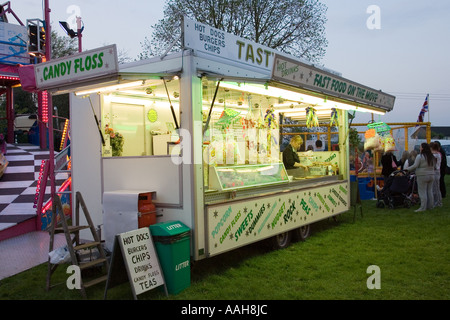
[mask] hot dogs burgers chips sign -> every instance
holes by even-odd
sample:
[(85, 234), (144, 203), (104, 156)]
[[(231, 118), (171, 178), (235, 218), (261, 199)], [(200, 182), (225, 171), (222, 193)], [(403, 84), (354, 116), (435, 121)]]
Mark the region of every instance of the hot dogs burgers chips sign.
[(57, 59), (51, 60), (48, 62), (42, 63), (35, 66), (35, 71), (36, 87), (41, 90), (50, 89), (59, 86), (82, 80), (87, 80), (110, 74), (116, 73), (118, 69), (117, 50), (115, 45), (111, 45), (100, 48)]

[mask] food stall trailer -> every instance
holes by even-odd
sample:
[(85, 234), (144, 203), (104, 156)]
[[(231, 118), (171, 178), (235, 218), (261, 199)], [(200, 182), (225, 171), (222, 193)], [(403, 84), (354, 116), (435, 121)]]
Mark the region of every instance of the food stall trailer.
[[(157, 212), (156, 222), (179, 220), (191, 229), (191, 258), (200, 260), (271, 237), (280, 247), (286, 245), (294, 232), (302, 237), (310, 224), (346, 212), (350, 206), (348, 131), (348, 110), (384, 113), (393, 109), (395, 97), (342, 78), (338, 73), (308, 63), (239, 37), (185, 18), (183, 22), (183, 49), (179, 52), (117, 66), (116, 46), (112, 45), (41, 64), (41, 74), (36, 73), (36, 82), (54, 94), (70, 92), (70, 133), (72, 193), (81, 192), (95, 225), (102, 225), (102, 237), (110, 251), (115, 234), (137, 228), (136, 201), (142, 193), (152, 192)], [(282, 161), (281, 152), (280, 117), (306, 124), (313, 133), (321, 127), (334, 131), (337, 150), (299, 152), (301, 162), (309, 168), (297, 174), (288, 173)], [(77, 66), (79, 78), (67, 80), (61, 75), (63, 66)], [(57, 77), (55, 66), (61, 66)]]

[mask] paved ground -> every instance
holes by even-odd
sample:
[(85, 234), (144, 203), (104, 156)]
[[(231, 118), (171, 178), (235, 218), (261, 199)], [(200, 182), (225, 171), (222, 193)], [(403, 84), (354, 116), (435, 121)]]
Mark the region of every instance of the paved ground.
[[(6, 157), (9, 162), (8, 166), (3, 176), (0, 180), (0, 231), (16, 225), (26, 220), (36, 216), (35, 199), (37, 182), (42, 161), (49, 158), (49, 151), (43, 151), (37, 146), (29, 144), (17, 145), (7, 144), (7, 150)], [(18, 273), (48, 261), (49, 239), (49, 234), (45, 231), (36, 231), (27, 233), (16, 237), (0, 241), (0, 280)], [(55, 248), (65, 244), (65, 239), (61, 233), (55, 236)], [(56, 186), (59, 186), (66, 178), (66, 174), (57, 174)], [(50, 187), (47, 186), (44, 201), (48, 200), (50, 196)]]
[[(0, 280), (14, 275), (39, 265), (48, 261), (49, 245), (49, 233), (45, 231), (34, 231), (12, 238), (0, 241)], [(54, 249), (66, 245), (66, 240), (64, 234), (56, 234), (54, 241)]]

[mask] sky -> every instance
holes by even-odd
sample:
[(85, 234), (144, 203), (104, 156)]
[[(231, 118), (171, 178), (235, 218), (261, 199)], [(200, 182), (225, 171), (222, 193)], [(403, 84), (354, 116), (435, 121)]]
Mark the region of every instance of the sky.
[[(450, 1), (446, 0), (368, 0), (320, 0), (328, 7), (327, 12), (326, 36), (328, 43), (326, 54), (319, 64), (341, 73), (344, 78), (396, 96), (394, 110), (383, 116), (374, 115), (374, 121), (393, 122), (416, 122), (427, 94), (429, 94), (429, 111), (425, 116), (425, 121), (431, 121), (432, 126), (450, 126), (450, 43)], [(115, 43), (118, 49), (134, 60), (142, 50), (141, 43), (153, 33), (151, 26), (164, 17), (163, 13), (165, 0), (49, 0), (51, 27), (61, 35), (66, 35), (57, 21), (75, 22), (75, 15), (81, 16), (85, 28), (83, 32), (83, 51)], [(11, 0), (11, 8), (25, 24), (27, 19), (43, 18), (43, 0)], [(365, 123), (371, 119), (370, 115), (358, 113), (353, 123)], [(9, 16), (10, 22), (14, 19)]]

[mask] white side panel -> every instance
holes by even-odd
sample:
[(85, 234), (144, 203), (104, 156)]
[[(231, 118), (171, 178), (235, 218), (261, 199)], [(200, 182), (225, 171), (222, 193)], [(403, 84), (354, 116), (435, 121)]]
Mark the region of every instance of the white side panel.
[(181, 167), (173, 162), (170, 156), (160, 156), (156, 157), (125, 157), (103, 158), (103, 164), (104, 192), (120, 190), (139, 190), (149, 192), (156, 191), (156, 199), (154, 199), (155, 204), (161, 204), (175, 206), (180, 206), (182, 205), (181, 172)]
[[(77, 97), (73, 94), (70, 94), (70, 110), (71, 120), (70, 131), (71, 147), (72, 169), (72, 184), (73, 196), (79, 191), (83, 198), (95, 226), (103, 224), (102, 213), (101, 154), (101, 139), (90, 103), (91, 99), (94, 111), (100, 120), (100, 99), (98, 95), (91, 95), (90, 99)], [(81, 239), (93, 240), (90, 231), (83, 230), (80, 234)], [(83, 225), (87, 224), (80, 206), (80, 224)], [(73, 197), (73, 214), (75, 217), (75, 197)]]
[(107, 192), (105, 191), (103, 196), (104, 220), (104, 224), (102, 229), (102, 233), (105, 243), (106, 248), (112, 252), (115, 236), (118, 234), (131, 231), (138, 228), (138, 210), (139, 192), (131, 192), (122, 190), (122, 191)]

